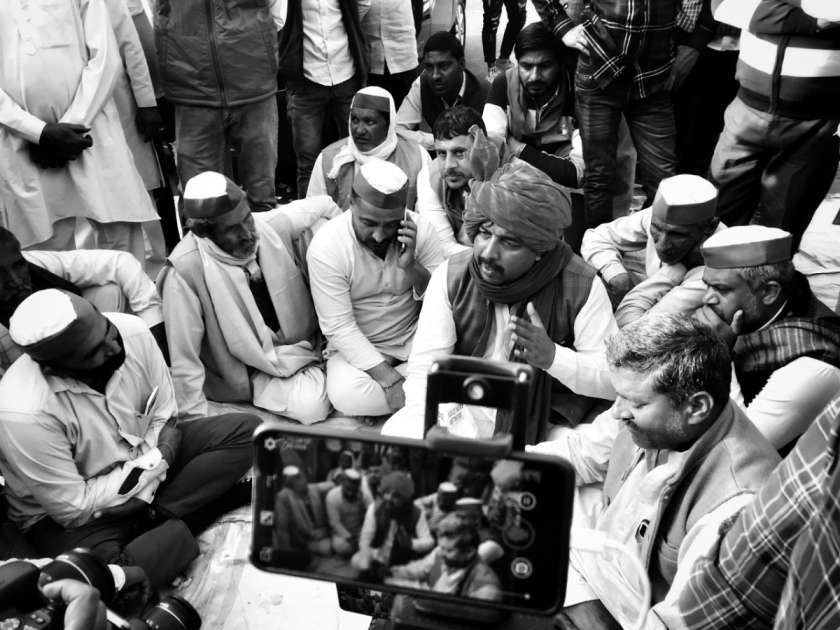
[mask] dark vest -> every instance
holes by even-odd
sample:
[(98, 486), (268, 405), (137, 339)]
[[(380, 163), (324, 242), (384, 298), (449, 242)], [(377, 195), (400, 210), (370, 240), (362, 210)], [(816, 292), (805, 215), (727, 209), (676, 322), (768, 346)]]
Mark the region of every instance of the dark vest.
[[(390, 525), (391, 518), (389, 514), (387, 503), (383, 502), (375, 509), (375, 518), (376, 528), (374, 536), (371, 543), (371, 547), (375, 549), (380, 547), (384, 544)], [(412, 548), (404, 549), (398, 546), (395, 536), (395, 538), (388, 562), (389, 566), (403, 564), (411, 560)], [(407, 522), (399, 522), (405, 529), (411, 538), (416, 538), (416, 527), (420, 517), (420, 509), (412, 503), (410, 515), (410, 520)]]
[[(558, 345), (574, 348), (574, 322), (579, 312), (588, 299), (596, 272), (578, 256), (573, 254), (556, 278), (556, 299), (551, 315), (554, 319), (552, 341)], [(469, 265), (473, 254), (471, 250), (454, 255), (448, 262), (447, 288), (456, 330), (455, 354), (470, 354), (464, 336), (470, 324), (469, 318), (474, 314), (474, 305), (483, 303), (489, 311), (495, 307), (481, 295), (469, 272)], [(604, 401), (574, 393), (556, 379), (551, 379), (551, 412), (549, 422), (574, 427), (582, 422), (590, 420), (595, 409), (605, 408), (609, 405)], [(526, 431), (526, 441), (531, 444), (543, 439), (546, 427), (533, 426)]]
[[(288, 5), (287, 20), (278, 37), (279, 45), (279, 66), (278, 77), (287, 80), (299, 80), (304, 78), (303, 67), (303, 27), (302, 4), (303, 0), (289, 0)], [(365, 42), (358, 14), (357, 0), (337, 0), (340, 8), (343, 23), (348, 36), (349, 48), (355, 65), (356, 73), (362, 84), (366, 84), (368, 68), (365, 52)]]
[[(420, 130), (429, 132), (433, 131), (434, 124), (439, 115), (448, 109), (442, 99), (432, 91), (428, 84), (425, 73), (420, 77), (420, 92), (422, 115)], [(450, 107), (459, 104), (468, 106), (482, 114), (487, 95), (487, 87), (481, 83), (470, 71), (465, 69), (464, 74), (465, 81), (463, 97), (457, 97)]]

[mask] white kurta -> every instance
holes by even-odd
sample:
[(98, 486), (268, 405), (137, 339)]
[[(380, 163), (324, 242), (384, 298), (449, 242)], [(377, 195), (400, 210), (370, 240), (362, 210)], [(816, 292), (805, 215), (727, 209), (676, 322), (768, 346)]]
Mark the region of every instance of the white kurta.
[[(137, 222), (156, 220), (156, 213), (135, 168), (112, 97), (113, 87), (120, 61), (104, 0), (8, 0), (0, 13), (0, 222), (13, 231), (25, 248), (51, 238), (55, 221), (76, 216), (85, 217), (103, 223), (120, 221)], [(28, 143), (37, 143), (47, 122), (81, 123), (90, 127), (94, 145), (62, 169), (41, 169), (29, 159)]]

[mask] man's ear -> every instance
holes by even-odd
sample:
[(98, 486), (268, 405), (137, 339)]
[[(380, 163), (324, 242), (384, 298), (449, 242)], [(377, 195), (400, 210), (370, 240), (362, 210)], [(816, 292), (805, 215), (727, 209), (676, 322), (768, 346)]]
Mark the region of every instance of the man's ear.
[(466, 68), (466, 66), (465, 57), (463, 57), (458, 60), (458, 66), (463, 70), (467, 69)]
[(775, 280), (770, 280), (763, 283), (759, 289), (757, 297), (763, 305), (768, 306), (775, 304), (780, 297), (782, 292), (782, 288), (779, 282)]
[(689, 413), (688, 421), (689, 425), (697, 425), (707, 421), (709, 419), (714, 407), (714, 400), (711, 394), (705, 391), (701, 391), (693, 394), (689, 397), (685, 404), (686, 408)]

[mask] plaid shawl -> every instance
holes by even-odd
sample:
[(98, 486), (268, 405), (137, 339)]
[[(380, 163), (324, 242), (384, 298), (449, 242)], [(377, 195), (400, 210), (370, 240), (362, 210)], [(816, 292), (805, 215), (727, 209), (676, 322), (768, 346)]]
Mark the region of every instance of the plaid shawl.
[(749, 404), (761, 390), (774, 371), (800, 357), (810, 357), (840, 368), (840, 318), (818, 301), (808, 287), (804, 277), (798, 276), (796, 283), (796, 288), (789, 300), (790, 308), (787, 314), (763, 329), (739, 337), (733, 351), (734, 367), (744, 398), (745, 404)]

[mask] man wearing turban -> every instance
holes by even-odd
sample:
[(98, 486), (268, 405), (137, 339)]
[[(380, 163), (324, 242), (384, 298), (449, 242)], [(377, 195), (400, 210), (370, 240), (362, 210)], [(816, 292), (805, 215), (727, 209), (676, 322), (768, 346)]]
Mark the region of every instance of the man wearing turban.
[(344, 210), (349, 209), (355, 172), (360, 166), (377, 159), (388, 161), (400, 167), (408, 177), (408, 185), (406, 207), (413, 210), (416, 202), (417, 175), (422, 168), (431, 162), (428, 153), (416, 143), (397, 134), (395, 105), (392, 96), (381, 87), (367, 87), (358, 91), (353, 98), (349, 116), (349, 135), (324, 148), (315, 161), (306, 196), (327, 194)]
[(232, 181), (220, 173), (208, 171), (189, 179), (184, 190), (184, 211), (192, 231), (176, 246), (158, 280), (168, 334), (173, 376), (179, 409), (183, 415), (207, 415), (207, 399), (220, 402), (245, 402), (306, 424), (322, 421), (330, 411), (321, 356), (321, 339), (309, 290), (298, 262), (296, 242), (316, 224), (340, 213), (335, 204), (325, 196), (298, 201), (267, 212), (253, 213), (244, 192)]
[[(539, 369), (525, 436), (529, 444), (547, 438), (552, 423), (573, 427), (594, 417), (614, 396), (605, 359), (605, 339), (617, 329), (606, 290), (593, 271), (562, 241), (563, 229), (569, 225), (571, 212), (569, 195), (535, 167), (515, 158), (486, 182), (473, 183), (464, 218), (466, 230), (473, 242), (472, 250), (455, 255), (435, 271), (428, 286), (407, 371), (405, 409), (385, 423), (383, 433), (422, 437), (427, 371), (436, 356), (452, 353), (496, 360), (522, 361)], [(467, 413), (457, 415), (449, 430), (471, 436), (488, 437), (498, 430), (494, 418), (478, 419)]]
[(140, 565), (158, 586), (167, 583), (197, 555), (197, 545), (187, 529), (197, 532), (220, 511), (247, 501), (247, 489), (236, 484), (251, 465), (250, 438), (260, 419), (248, 414), (231, 414), (177, 424), (175, 394), (164, 358), (146, 324), (136, 316), (114, 312), (103, 315), (81, 296), (56, 289), (44, 289), (25, 298), (10, 319), (10, 336), (24, 352), (0, 380), (0, 466), (5, 476), (10, 519), (18, 525), (38, 553), (48, 557), (77, 546), (91, 548), (103, 561)]

